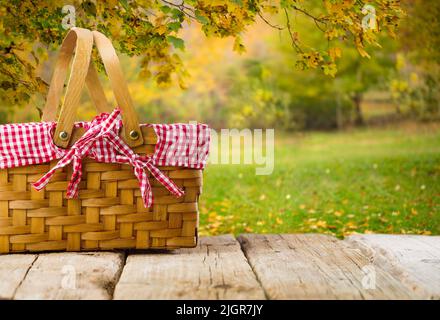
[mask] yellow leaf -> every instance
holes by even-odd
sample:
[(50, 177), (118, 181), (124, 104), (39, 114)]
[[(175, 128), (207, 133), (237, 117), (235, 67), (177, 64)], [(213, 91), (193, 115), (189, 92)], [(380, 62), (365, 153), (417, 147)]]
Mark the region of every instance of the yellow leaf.
[(328, 51), (329, 55), (330, 56), (332, 60), (334, 60), (341, 57), (342, 56), (342, 52), (341, 48), (335, 47), (334, 48), (330, 48)]
[(370, 58), (370, 56), (364, 48), (363, 46), (359, 45), (356, 46), (356, 47), (359, 53), (362, 57)]
[(156, 27), (156, 29), (155, 29), (158, 34), (161, 35), (165, 34), (168, 30), (166, 25), (158, 25), (160, 26)]
[(327, 222), (323, 220), (320, 220), (316, 222), (316, 226), (322, 228), (326, 228), (327, 226)]
[(234, 51), (240, 53), (240, 54), (245, 52), (246, 50), (244, 46), (240, 37), (236, 37), (234, 41), (233, 48)]

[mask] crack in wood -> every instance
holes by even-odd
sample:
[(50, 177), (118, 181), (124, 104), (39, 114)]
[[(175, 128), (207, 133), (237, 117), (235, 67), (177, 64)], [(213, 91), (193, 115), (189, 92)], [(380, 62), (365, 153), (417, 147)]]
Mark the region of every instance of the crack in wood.
[(38, 256), (37, 254), (27, 269), (23, 277), (20, 282), (19, 282), (12, 295), (13, 300), (14, 299), (18, 290), (21, 286), (23, 282), (27, 276), (29, 272), (38, 258)]
[[(53, 299), (249, 299), (440, 299), (440, 237), (431, 236), (377, 235), (357, 235), (341, 240), (325, 235), (310, 234), (300, 235), (285, 234), (281, 235), (267, 235), (245, 234), (236, 238), (229, 235), (212, 237), (202, 237), (196, 249), (182, 249), (171, 252), (146, 251), (139, 253), (128, 251), (116, 253), (106, 252), (5, 255), (0, 256), (0, 299), (26, 299), (30, 298)], [(61, 268), (68, 263), (75, 267), (78, 285), (77, 292), (61, 288)], [(364, 288), (362, 281), (365, 265), (374, 268), (376, 288), (372, 290)]]

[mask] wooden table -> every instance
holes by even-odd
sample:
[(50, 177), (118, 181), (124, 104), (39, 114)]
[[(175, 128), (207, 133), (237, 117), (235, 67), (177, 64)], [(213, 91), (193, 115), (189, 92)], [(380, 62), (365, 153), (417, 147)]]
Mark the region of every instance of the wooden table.
[(245, 234), (235, 238), (230, 235), (201, 238), (199, 246), (195, 249), (182, 249), (171, 252), (102, 252), (23, 254), (0, 255), (0, 299), (6, 299), (440, 299), (440, 236), (382, 235), (355, 235), (342, 240), (326, 235), (316, 234), (295, 234), (269, 235)]

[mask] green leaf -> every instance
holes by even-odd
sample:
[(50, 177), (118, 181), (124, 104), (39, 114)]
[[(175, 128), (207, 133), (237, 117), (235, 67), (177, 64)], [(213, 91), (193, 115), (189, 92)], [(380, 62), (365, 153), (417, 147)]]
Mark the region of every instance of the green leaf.
[(168, 6), (164, 6), (166, 5), (162, 6), (161, 5), (160, 9), (163, 13), (167, 14), (171, 12), (172, 9)]
[(83, 3), (82, 6), (83, 7), (85, 12), (90, 15), (95, 16), (96, 16), (97, 12), (97, 11), (96, 7), (94, 3), (90, 1), (87, 1)]
[(209, 23), (209, 19), (207, 17), (200, 14), (200, 11), (196, 11), (195, 14), (196, 19), (200, 22), (200, 23), (205, 25)]
[(119, 0), (119, 2), (127, 12), (131, 12), (131, 9), (129, 5), (127, 0)]
[(243, 1), (241, 0), (231, 0), (232, 3), (233, 1), (233, 3), (238, 5), (241, 6), (243, 5)]
[(181, 23), (179, 22), (172, 22), (167, 25), (167, 26), (170, 31), (174, 31), (177, 32), (181, 27)]
[(184, 17), (184, 13), (180, 10), (176, 8), (173, 8), (171, 11), (171, 17), (174, 19), (181, 21), (183, 21)]
[(167, 36), (167, 40), (177, 49), (184, 50), (184, 41), (182, 39), (169, 35), (171, 36)]
[(281, 10), (282, 9), (286, 9), (290, 7), (291, 5), (289, 1), (285, 0), (281, 0), (280, 3)]

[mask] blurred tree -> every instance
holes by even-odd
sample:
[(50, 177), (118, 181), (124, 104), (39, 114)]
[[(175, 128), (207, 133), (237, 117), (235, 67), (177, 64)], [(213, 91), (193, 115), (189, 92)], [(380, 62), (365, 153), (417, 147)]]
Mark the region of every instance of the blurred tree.
[[(207, 36), (236, 38), (232, 49), (241, 52), (245, 50), (241, 37), (246, 28), (260, 18), (276, 29), (288, 31), (289, 41), (297, 53), (297, 65), (301, 68), (320, 68), (325, 74), (334, 76), (337, 70), (336, 63), (343, 51), (332, 43), (342, 41), (352, 43), (362, 57), (369, 57), (364, 47), (368, 44), (378, 45), (377, 38), (380, 31), (384, 31), (393, 36), (402, 13), (398, 0), (372, 0), (368, 8), (363, 1), (349, 0), (327, 0), (316, 2), (297, 0), (285, 1), (255, 0), (128, 0), (86, 1), (72, 0), (71, 4), (76, 7), (76, 26), (100, 30), (112, 38), (118, 50), (124, 54), (142, 56), (140, 72), (145, 76), (153, 76), (159, 84), (171, 82), (173, 73), (182, 88), (187, 73), (176, 50), (183, 50), (186, 44), (179, 36), (179, 32), (185, 24), (196, 22)], [(65, 33), (61, 24), (64, 14), (61, 10), (66, 1), (0, 0), (0, 98), (3, 105), (24, 104), (36, 92), (44, 94), (48, 84), (39, 76), (42, 63), (47, 59), (48, 53), (60, 44)], [(322, 41), (328, 45), (319, 49), (312, 48), (302, 41), (303, 36), (298, 30), (291, 15), (301, 15), (309, 19), (320, 32)], [(283, 25), (273, 25), (266, 16), (281, 13), (285, 18)]]
[(336, 90), (338, 94), (345, 94), (350, 98), (353, 104), (354, 116), (354, 125), (363, 125), (365, 121), (362, 110), (362, 105), (365, 93), (373, 89), (386, 89), (386, 84), (394, 66), (394, 57), (392, 53), (395, 49), (397, 43), (388, 41), (382, 41), (382, 50), (374, 52), (374, 56), (366, 61), (359, 58), (352, 48), (344, 48), (344, 59), (341, 63), (339, 69), (339, 78)]
[(406, 112), (416, 116), (422, 120), (440, 119), (440, 56), (438, 52), (440, 45), (440, 2), (436, 0), (405, 0), (403, 4), (407, 11), (408, 15), (402, 27), (402, 36), (400, 40), (400, 50), (396, 55), (395, 72), (390, 81), (390, 89), (396, 108), (400, 112)]
[[(231, 85), (234, 89), (232, 96), (235, 96), (234, 92), (244, 92), (237, 101), (247, 101), (247, 104), (257, 106), (262, 104), (264, 100), (248, 102), (258, 83), (260, 89), (271, 90), (274, 97), (283, 102), (282, 107), (277, 108), (278, 120), (270, 124), (286, 129), (330, 129), (351, 124), (364, 124), (364, 118), (361, 106), (366, 93), (373, 89), (386, 90), (389, 76), (393, 70), (397, 43), (383, 37), (379, 38), (381, 49), (369, 53), (372, 59), (364, 59), (357, 53), (357, 49), (343, 42), (333, 49), (334, 55), (343, 56), (339, 63), (338, 77), (334, 78), (323, 77), (322, 73), (310, 71), (306, 73), (300, 72), (294, 66), (295, 62), (291, 58), (291, 50), (282, 36), (281, 41), (274, 41), (274, 48), (270, 50), (273, 54), (260, 60), (261, 68), (267, 70), (266, 74), (270, 75), (264, 82), (262, 78), (240, 81), (240, 74), (231, 77)], [(301, 16), (295, 19), (295, 28), (301, 35), (304, 43), (315, 50), (320, 51), (328, 47), (328, 43), (322, 41), (319, 32), (313, 31), (313, 21)], [(240, 111), (239, 107), (235, 108), (235, 118), (241, 118), (245, 125), (249, 125), (250, 115), (260, 119), (268, 118), (269, 114), (273, 114), (273, 102), (268, 101), (265, 108), (254, 108), (252, 113), (247, 115)]]

